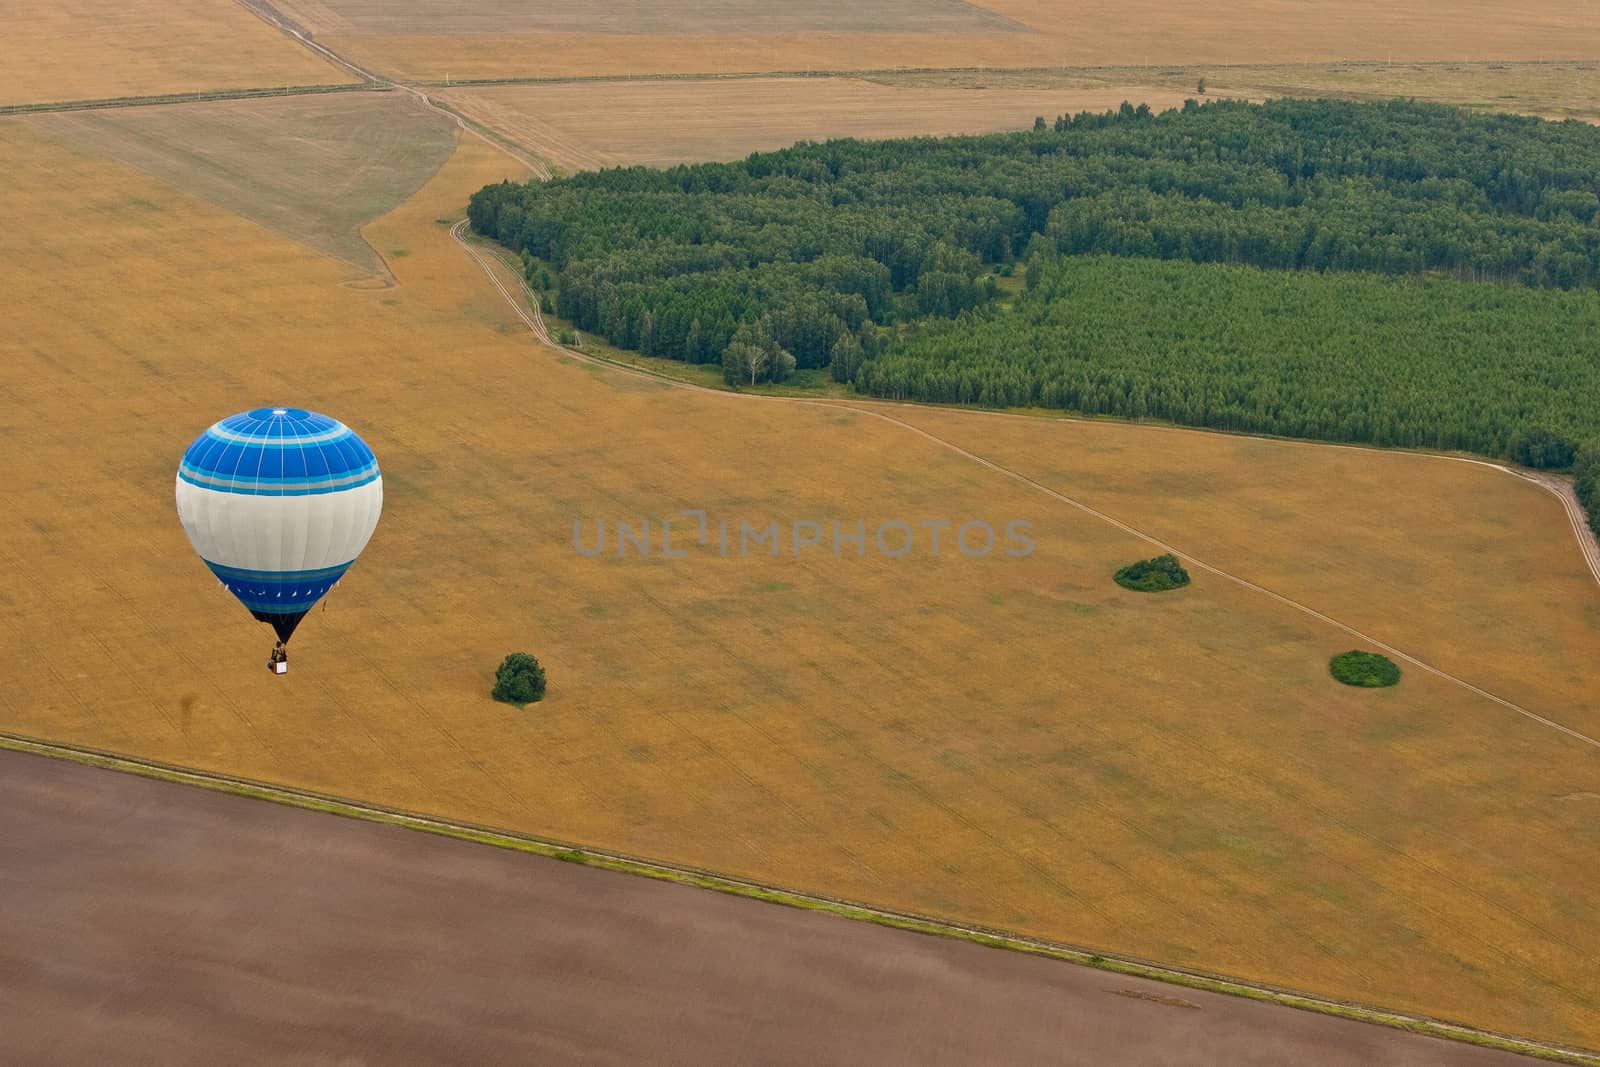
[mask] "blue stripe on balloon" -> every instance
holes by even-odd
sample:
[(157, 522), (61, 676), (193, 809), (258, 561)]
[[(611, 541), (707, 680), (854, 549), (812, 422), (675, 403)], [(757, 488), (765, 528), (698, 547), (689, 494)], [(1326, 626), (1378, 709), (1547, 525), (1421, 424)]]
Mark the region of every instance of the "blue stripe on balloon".
[(376, 480), (381, 475), (376, 462), (371, 462), (364, 468), (334, 477), (298, 478), (251, 478), (240, 476), (213, 475), (192, 467), (186, 461), (179, 469), (179, 477), (190, 484), (221, 492), (267, 496), (291, 496), (314, 495), (353, 489)]
[(282, 433), (270, 435), (264, 432), (259, 435), (218, 423), (207, 431), (217, 438), (226, 442), (280, 449), (296, 446), (308, 446), (322, 444), (332, 444), (349, 436), (351, 432), (348, 428), (336, 423), (332, 429), (316, 433)]
[(325, 595), (347, 570), (350, 564), (310, 571), (286, 572), (252, 572), (223, 566), (206, 561), (207, 565), (237, 599), (251, 610), (275, 614), (292, 614), (306, 611)]
[[(260, 408), (221, 420), (197, 437), (184, 456), (183, 473), (194, 484), (226, 491), (265, 495), (306, 495), (365, 483), (376, 469), (375, 456), (362, 440), (343, 424), (327, 416), (297, 408)], [(350, 479), (344, 486), (332, 484), (334, 479)]]
[(327, 578), (336, 580), (346, 572), (352, 564), (346, 563), (318, 569), (295, 571), (268, 571), (239, 568), (218, 564), (207, 561), (207, 565), (215, 575), (224, 580), (235, 579), (247, 582), (254, 581), (287, 582), (311, 582)]

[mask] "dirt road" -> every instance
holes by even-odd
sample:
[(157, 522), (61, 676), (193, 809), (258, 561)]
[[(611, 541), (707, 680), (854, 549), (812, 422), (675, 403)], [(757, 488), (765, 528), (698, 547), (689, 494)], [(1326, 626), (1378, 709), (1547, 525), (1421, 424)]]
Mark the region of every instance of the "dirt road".
[(1520, 1064), (1528, 1059), (1396, 1031), (539, 858), (14, 752), (0, 756), (0, 1025), (9, 1058), (24, 1063), (410, 1062), (763, 1063)]

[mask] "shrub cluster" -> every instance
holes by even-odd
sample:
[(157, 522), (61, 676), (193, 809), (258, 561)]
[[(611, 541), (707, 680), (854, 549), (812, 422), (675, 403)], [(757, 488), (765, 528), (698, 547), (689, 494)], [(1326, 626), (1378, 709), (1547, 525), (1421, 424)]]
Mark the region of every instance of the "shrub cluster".
[(1393, 686), (1399, 682), (1401, 675), (1400, 668), (1391, 660), (1381, 654), (1355, 650), (1334, 656), (1330, 662), (1330, 671), (1337, 680), (1351, 686), (1370, 688)]
[(546, 691), (546, 674), (539, 661), (533, 655), (518, 652), (507, 655), (497, 670), (492, 695), (494, 700), (521, 706), (541, 700)]
[(1190, 576), (1173, 554), (1163, 555), (1124, 566), (1115, 572), (1114, 579), (1118, 584), (1131, 590), (1143, 592), (1159, 592), (1179, 588), (1190, 583)]

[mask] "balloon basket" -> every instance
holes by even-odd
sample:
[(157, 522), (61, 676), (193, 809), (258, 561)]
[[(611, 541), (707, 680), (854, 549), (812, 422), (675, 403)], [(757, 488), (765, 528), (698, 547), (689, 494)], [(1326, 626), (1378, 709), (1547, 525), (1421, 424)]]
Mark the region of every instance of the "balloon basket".
[(273, 673), (279, 675), (286, 674), (287, 670), (287, 663), (283, 661), (269, 663), (269, 669)]

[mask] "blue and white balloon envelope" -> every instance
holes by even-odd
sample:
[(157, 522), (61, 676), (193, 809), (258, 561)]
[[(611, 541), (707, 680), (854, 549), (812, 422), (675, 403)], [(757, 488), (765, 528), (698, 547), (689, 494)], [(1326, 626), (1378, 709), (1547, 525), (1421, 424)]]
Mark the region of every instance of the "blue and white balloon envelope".
[(258, 620), (271, 624), (284, 643), (304, 616), (344, 574), (372, 538), (382, 507), (382, 479), (374, 453), (358, 435), (336, 419), (296, 407), (257, 408), (214, 423), (188, 447), (176, 475), (177, 512), (188, 539), (209, 568)]

